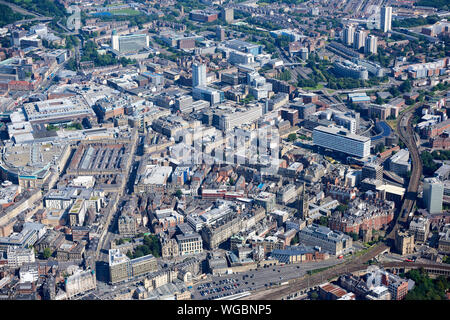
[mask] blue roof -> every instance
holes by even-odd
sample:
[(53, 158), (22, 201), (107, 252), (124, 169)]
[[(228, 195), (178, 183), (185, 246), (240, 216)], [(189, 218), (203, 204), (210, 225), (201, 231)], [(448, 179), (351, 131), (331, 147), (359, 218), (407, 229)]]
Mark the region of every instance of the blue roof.
[(379, 124), (383, 131), (379, 134), (375, 136), (371, 137), (372, 142), (373, 141), (381, 139), (386, 137), (390, 135), (392, 130), (391, 129), (391, 128), (386, 122), (382, 121), (378, 123)]

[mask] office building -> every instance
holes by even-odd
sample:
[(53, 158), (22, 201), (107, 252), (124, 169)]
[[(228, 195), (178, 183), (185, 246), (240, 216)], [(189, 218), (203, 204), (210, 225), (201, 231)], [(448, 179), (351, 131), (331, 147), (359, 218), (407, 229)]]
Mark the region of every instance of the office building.
[(149, 36), (145, 34), (134, 34), (122, 35), (118, 35), (114, 31), (111, 37), (111, 45), (112, 49), (122, 53), (137, 52), (145, 48), (149, 47)]
[(194, 63), (192, 67), (192, 85), (194, 88), (198, 86), (205, 86), (206, 84), (206, 64)]
[(329, 127), (319, 126), (313, 129), (313, 141), (314, 145), (324, 148), (333, 150), (361, 158), (364, 158), (370, 155), (370, 138), (350, 133), (348, 130), (337, 127)]
[(224, 92), (216, 89), (204, 86), (196, 86), (198, 87), (194, 87), (192, 94), (194, 99), (207, 101), (212, 105), (218, 104), (223, 102), (225, 99)]
[(120, 235), (127, 236), (133, 236), (137, 234), (137, 222), (135, 218), (132, 214), (122, 213), (118, 219), (118, 231)]
[(308, 246), (317, 246), (321, 248), (321, 250), (328, 252), (331, 254), (336, 256), (347, 253), (351, 251), (353, 246), (352, 238), (348, 236), (341, 232), (333, 231), (326, 227), (314, 224), (312, 224), (300, 230), (298, 234), (299, 242)]
[(263, 50), (263, 49), (262, 45), (250, 43), (238, 39), (234, 39), (225, 42), (225, 47), (231, 49), (246, 53), (249, 53), (255, 56), (261, 54)]
[(365, 40), (364, 52), (367, 54), (377, 54), (377, 37), (373, 35), (369, 35)]
[(33, 248), (25, 248), (15, 247), (9, 246), (7, 249), (7, 256), (8, 266), (12, 268), (16, 268), (22, 266), (23, 264), (30, 263), (34, 263), (35, 261), (35, 254)]
[(109, 267), (110, 283), (117, 283), (123, 281), (130, 280), (136, 277), (144, 275), (153, 272), (157, 270), (157, 262), (155, 257), (151, 254), (140, 257), (139, 258), (131, 259), (127, 256), (125, 254), (121, 253), (119, 249), (109, 249)]
[[(316, 112), (316, 105), (313, 103), (306, 103), (308, 104), (296, 105), (292, 106), (292, 108), (298, 110), (298, 118), (301, 119), (305, 119), (312, 115)], [(305, 98), (302, 99), (305, 101)]]
[(291, 126), (295, 126), (298, 122), (298, 110), (288, 109), (281, 109), (281, 115), (282, 119), (287, 120), (290, 122)]
[(240, 64), (245, 65), (254, 63), (254, 55), (250, 53), (237, 51), (238, 50), (232, 50), (229, 55), (229, 59), (228, 59), (231, 64)]
[(189, 233), (185, 233), (177, 235), (176, 236), (176, 240), (179, 246), (179, 254), (182, 256), (201, 253), (203, 252), (203, 244), (202, 237), (197, 233), (191, 232)]
[(411, 164), (409, 160), (409, 155), (410, 157), (409, 151), (405, 149), (401, 149), (396, 153), (389, 159), (389, 170), (401, 176), (406, 176), (407, 174), (411, 169)]
[(68, 298), (96, 289), (96, 276), (94, 270), (86, 270), (84, 271), (78, 271), (74, 274), (70, 276), (65, 279), (65, 285), (66, 297)]
[(443, 212), (442, 211), (443, 196), (444, 188), (442, 182), (436, 178), (424, 178), (423, 193), (423, 200), (427, 210), (430, 214)]
[(362, 175), (361, 179), (363, 180), (367, 178), (379, 180), (383, 180), (383, 167), (376, 163), (372, 162), (364, 165), (362, 169)]
[(413, 234), (416, 242), (420, 242), (424, 243), (427, 239), (429, 234), (430, 228), (430, 220), (426, 218), (422, 217), (416, 217), (410, 222), (409, 229), (410, 233)]
[(212, 10), (192, 10), (189, 14), (189, 18), (192, 20), (202, 22), (211, 22), (217, 20), (219, 15), (219, 12)]
[(381, 8), (380, 17), (380, 29), (384, 31), (382, 32), (386, 32), (391, 31), (392, 15), (392, 7), (383, 7)]

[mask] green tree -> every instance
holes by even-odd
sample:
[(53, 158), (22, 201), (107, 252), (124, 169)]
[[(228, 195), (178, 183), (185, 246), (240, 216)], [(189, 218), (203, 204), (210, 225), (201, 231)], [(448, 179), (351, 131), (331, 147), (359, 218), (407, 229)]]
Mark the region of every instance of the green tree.
[(344, 204), (341, 204), (336, 207), (336, 211), (338, 211), (342, 213), (343, 213), (348, 209), (348, 205)]
[(318, 293), (316, 291), (312, 291), (314, 292), (311, 292), (310, 297), (312, 300), (317, 300), (319, 297)]
[(183, 192), (179, 189), (177, 189), (175, 193), (175, 195), (177, 198), (181, 198), (183, 194)]
[(409, 79), (405, 80), (399, 87), (399, 90), (403, 93), (410, 92), (412, 88), (412, 85), (410, 80)]
[(353, 241), (357, 241), (359, 238), (358, 234), (353, 232), (351, 232), (350, 231), (349, 236), (352, 237)]
[(45, 248), (43, 251), (43, 255), (44, 259), (49, 259), (52, 255), (53, 252), (52, 252), (50, 248)]
[(292, 142), (297, 140), (297, 135), (296, 133), (292, 133), (288, 135), (288, 140)]
[(319, 220), (319, 224), (323, 226), (328, 226), (328, 224), (329, 218), (325, 216), (321, 216)]

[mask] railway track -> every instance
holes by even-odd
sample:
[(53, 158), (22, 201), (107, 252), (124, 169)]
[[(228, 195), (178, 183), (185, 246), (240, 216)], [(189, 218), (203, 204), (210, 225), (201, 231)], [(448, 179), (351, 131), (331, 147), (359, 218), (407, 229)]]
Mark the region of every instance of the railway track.
[(395, 226), (388, 237), (392, 239), (395, 235), (395, 231), (399, 227), (400, 223), (404, 224), (409, 221), (409, 215), (412, 210), (416, 200), (421, 176), (423, 169), (419, 151), (416, 143), (415, 136), (412, 125), (412, 116), (416, 109), (421, 106), (416, 104), (416, 106), (401, 114), (397, 121), (397, 132), (400, 139), (406, 146), (410, 152), (412, 163), (412, 172), (403, 204), (397, 218)]

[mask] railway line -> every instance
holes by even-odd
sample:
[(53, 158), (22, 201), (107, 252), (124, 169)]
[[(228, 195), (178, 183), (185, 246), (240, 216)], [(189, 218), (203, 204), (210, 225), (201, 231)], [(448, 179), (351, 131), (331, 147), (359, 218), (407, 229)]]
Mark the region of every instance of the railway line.
[(400, 115), (397, 121), (397, 132), (400, 139), (406, 146), (410, 152), (412, 163), (412, 171), (404, 201), (397, 218), (395, 226), (387, 237), (393, 239), (395, 235), (395, 232), (398, 228), (400, 224), (404, 224), (409, 221), (409, 217), (415, 203), (423, 168), (412, 125), (412, 116), (416, 109), (421, 105), (416, 105), (416, 106), (408, 110)]

